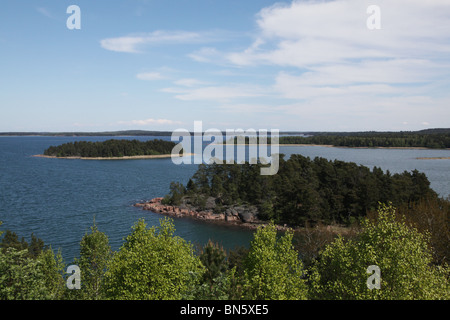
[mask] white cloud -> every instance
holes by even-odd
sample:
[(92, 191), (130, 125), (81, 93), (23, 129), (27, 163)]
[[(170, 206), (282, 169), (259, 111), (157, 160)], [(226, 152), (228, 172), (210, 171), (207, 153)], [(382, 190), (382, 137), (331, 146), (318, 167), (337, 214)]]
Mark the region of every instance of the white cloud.
[(330, 85), (343, 85), (355, 83), (386, 83), (393, 84), (423, 82), (431, 81), (435, 77), (439, 75), (445, 75), (445, 68), (429, 60), (417, 59), (396, 59), (380, 60), (366, 60), (349, 63), (344, 63), (326, 64), (310, 67), (298, 77), (297, 81), (301, 84), (306, 85)]
[[(319, 126), (328, 122), (353, 123), (350, 125), (385, 126), (406, 123), (413, 125), (424, 124), (423, 118), (438, 119), (448, 113), (445, 101), (449, 100), (445, 89), (450, 69), (448, 58), (450, 51), (450, 2), (445, 0), (428, 1), (412, 0), (375, 0), (333, 0), (329, 1), (294, 1), (290, 4), (276, 4), (260, 11), (257, 17), (258, 31), (253, 42), (244, 50), (232, 52), (220, 52), (209, 49), (217, 57), (223, 57), (231, 63), (244, 68), (268, 65), (283, 68), (274, 74), (273, 97), (292, 100), (292, 103), (280, 103), (276, 108), (281, 114), (301, 117), (305, 126), (315, 122)], [(371, 4), (377, 4), (381, 10), (381, 30), (369, 30), (366, 25), (368, 16), (366, 9)], [(409, 115), (408, 121), (404, 120), (405, 114)]]
[(204, 35), (195, 32), (181, 31), (169, 31), (159, 30), (150, 33), (139, 35), (102, 39), (100, 42), (102, 48), (112, 51), (131, 53), (137, 53), (141, 52), (140, 47), (144, 45), (174, 44), (185, 43), (192, 43), (204, 41)]
[(219, 52), (217, 49), (209, 47), (204, 47), (199, 50), (195, 51), (188, 55), (190, 58), (198, 62), (212, 62), (216, 63), (225, 59), (223, 53)]
[(193, 87), (197, 86), (204, 85), (207, 83), (193, 78), (183, 78), (185, 79), (181, 79), (174, 81), (175, 84), (180, 86), (187, 87)]
[(140, 80), (152, 81), (153, 80), (159, 80), (164, 79), (164, 75), (163, 77), (159, 72), (148, 72), (144, 73), (140, 73), (135, 76)]
[(136, 53), (140, 51), (136, 48), (140, 45), (146, 42), (145, 37), (121, 37), (117, 38), (111, 38), (100, 40), (101, 47), (107, 50), (119, 52)]
[(267, 92), (262, 88), (260, 87), (248, 85), (234, 85), (230, 86), (208, 86), (196, 88), (165, 88), (160, 91), (168, 93), (174, 93), (176, 99), (187, 101), (203, 100), (220, 101), (225, 102), (230, 101), (234, 99), (244, 98), (259, 97), (266, 95)]
[[(425, 1), (421, 0), (349, 0), (305, 1), (295, 0), (289, 4), (278, 3), (260, 11), (256, 17), (257, 29), (252, 40), (240, 50), (211, 47), (212, 33), (204, 32), (199, 33), (158, 31), (148, 34), (101, 40), (105, 49), (124, 52), (139, 52), (144, 45), (180, 43), (208, 44), (193, 51), (189, 56), (193, 61), (235, 67), (219, 72), (228, 76), (227, 83), (208, 82), (189, 77), (174, 81), (174, 86), (160, 89), (182, 101), (201, 101), (216, 102), (216, 107), (223, 113), (259, 113), (270, 114), (289, 123), (298, 120), (299, 125), (335, 128), (346, 125), (373, 128), (387, 128), (397, 126), (417, 126), (425, 123), (442, 124), (449, 115), (448, 76), (450, 69), (450, 0)], [(377, 4), (381, 10), (381, 30), (369, 30), (366, 25), (368, 5)], [(136, 75), (141, 80), (157, 80), (163, 77), (158, 71)], [(243, 83), (242, 78), (251, 79), (251, 83)]]
[(450, 54), (450, 35), (448, 31), (450, 26), (450, 2), (443, 0), (428, 1), (414, 0), (380, 0), (374, 1), (381, 8), (381, 30), (369, 30), (366, 25), (366, 21), (369, 16), (366, 11), (369, 4), (374, 4), (373, 1), (359, 0), (337, 0), (333, 1), (295, 1), (288, 5), (279, 4), (263, 9), (258, 15), (259, 34), (254, 43), (242, 52), (228, 53), (228, 60), (239, 65), (270, 64), (303, 68), (316, 64), (345, 62), (353, 59), (406, 58), (428, 58)]
[(387, 97), (380, 96), (375, 98), (372, 96), (358, 95), (324, 96), (277, 106), (274, 111), (282, 114), (286, 124), (291, 120), (302, 130), (414, 130), (422, 128), (424, 124), (424, 119), (435, 127), (448, 127), (448, 120), (450, 116), (449, 98), (433, 98), (428, 96), (418, 95)]

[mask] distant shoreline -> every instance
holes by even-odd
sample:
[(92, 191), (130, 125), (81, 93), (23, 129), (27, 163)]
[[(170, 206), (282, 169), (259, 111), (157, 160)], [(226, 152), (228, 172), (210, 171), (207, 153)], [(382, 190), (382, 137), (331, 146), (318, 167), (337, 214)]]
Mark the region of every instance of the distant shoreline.
[[(439, 148), (417, 147), (379, 147), (381, 146), (373, 147), (364, 146), (360, 147), (344, 146), (314, 144), (273, 144), (273, 146), (286, 147), (292, 146), (293, 147), (298, 147), (313, 146), (317, 147), (338, 148), (361, 149), (394, 149), (415, 150), (450, 150), (450, 148)], [(231, 145), (240, 146), (244, 146), (253, 145), (257, 146), (260, 145), (264, 145), (268, 146), (272, 144), (268, 143), (264, 144), (260, 144), (256, 143), (258, 144), (233, 144)], [(222, 145), (226, 146), (226, 143), (215, 143), (218, 145)]]
[(415, 159), (424, 160), (450, 160), (450, 157), (418, 157)]
[[(33, 155), (33, 157), (47, 158), (56, 159), (70, 159), (91, 160), (131, 160), (150, 159), (167, 158), (171, 158), (173, 154), (151, 155), (127, 156), (119, 157), (85, 157), (73, 156), (63, 157), (51, 156), (39, 154), (40, 155)], [(189, 153), (188, 154), (184, 154), (179, 156), (180, 157), (187, 156), (191, 156), (194, 154)]]

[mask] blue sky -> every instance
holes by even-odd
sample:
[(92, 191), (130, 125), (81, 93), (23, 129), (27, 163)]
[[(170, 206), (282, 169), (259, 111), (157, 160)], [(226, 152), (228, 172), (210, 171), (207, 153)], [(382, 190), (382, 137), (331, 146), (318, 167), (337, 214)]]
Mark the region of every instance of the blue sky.
[[(179, 128), (193, 129), (193, 121), (203, 121), (203, 129), (272, 129), (306, 131), (415, 130), (450, 126), (450, 2), (446, 0), (352, 0), (312, 1), (226, 0), (129, 0), (125, 1), (89, 0), (23, 0), (19, 1), (5, 0), (0, 5), (0, 131), (98, 131), (136, 129), (143, 130), (173, 130)], [(65, 24), (70, 15), (66, 11), (70, 5), (78, 5), (81, 11), (81, 30), (69, 30)], [(373, 4), (378, 5), (380, 29), (370, 30), (366, 21), (374, 16), (366, 9)]]

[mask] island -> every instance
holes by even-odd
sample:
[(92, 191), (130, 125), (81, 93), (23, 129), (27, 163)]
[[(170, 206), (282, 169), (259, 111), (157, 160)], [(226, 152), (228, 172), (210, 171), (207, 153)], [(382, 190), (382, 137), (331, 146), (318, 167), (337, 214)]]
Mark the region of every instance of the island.
[[(142, 159), (165, 158), (172, 156), (172, 149), (176, 146), (174, 142), (158, 139), (145, 141), (121, 139), (111, 139), (104, 141), (97, 142), (87, 141), (78, 141), (62, 144), (58, 146), (51, 146), (45, 150), (43, 154), (39, 155), (35, 155), (36, 157), (55, 158), (73, 159), (94, 160), (113, 160)], [(187, 154), (179, 154), (185, 156)]]
[(415, 159), (422, 160), (450, 160), (450, 157), (418, 157)]
[[(321, 132), (305, 133), (301, 135), (281, 135), (278, 139), (278, 146), (313, 146), (336, 147), (361, 148), (382, 148), (405, 149), (450, 149), (450, 129), (428, 129), (428, 130), (400, 132), (375, 132), (371, 131), (365, 132)], [(247, 145), (251, 143), (259, 143), (259, 137), (251, 141), (248, 136), (244, 136), (243, 143)], [(232, 143), (237, 144), (240, 140), (236, 136), (223, 143)], [(271, 144), (271, 139), (269, 136), (263, 143)]]
[(350, 225), (366, 216), (368, 212), (374, 211), (380, 203), (391, 203), (395, 206), (409, 205), (425, 198), (437, 201), (438, 195), (430, 187), (430, 183), (425, 174), (416, 170), (392, 174), (377, 167), (372, 169), (352, 162), (334, 161), (319, 157), (313, 159), (299, 155), (291, 155), (287, 161), (281, 153), (278, 174), (271, 176), (259, 175), (262, 164), (237, 163), (224, 165), (213, 164), (200, 164), (197, 171), (188, 181), (186, 186), (179, 182), (171, 182), (170, 191), (166, 196), (152, 199), (135, 205), (146, 210), (175, 217), (187, 217), (207, 221), (219, 221), (236, 225), (253, 226), (271, 221), (282, 227), (286, 226), (294, 228), (320, 223), (326, 225)]

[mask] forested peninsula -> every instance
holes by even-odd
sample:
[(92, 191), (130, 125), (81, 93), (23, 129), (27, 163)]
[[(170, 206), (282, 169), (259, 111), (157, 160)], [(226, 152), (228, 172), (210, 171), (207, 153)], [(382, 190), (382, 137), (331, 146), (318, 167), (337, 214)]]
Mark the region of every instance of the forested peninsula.
[(67, 143), (57, 146), (51, 146), (44, 151), (43, 156), (49, 157), (68, 158), (91, 158), (95, 159), (102, 158), (127, 158), (160, 157), (165, 156), (170, 157), (172, 149), (175, 145), (174, 142), (158, 139), (145, 141), (121, 139), (123, 140), (110, 139), (102, 142), (78, 141)]
[(280, 144), (302, 144), (325, 145), (330, 145), (338, 147), (342, 147), (393, 148), (424, 148), (441, 149), (450, 148), (450, 133), (404, 133), (400, 132), (392, 133), (369, 133), (363, 133), (343, 135), (333, 135), (329, 134), (325, 135), (301, 136), (288, 136), (280, 137), (279, 140)]
[[(244, 222), (271, 221), (279, 225), (300, 226), (319, 223), (330, 224), (334, 223), (348, 225), (366, 216), (367, 212), (374, 210), (381, 203), (391, 203), (395, 206), (409, 205), (424, 199), (439, 201), (438, 196), (430, 187), (430, 183), (425, 174), (416, 170), (392, 174), (377, 167), (372, 169), (355, 163), (336, 160), (332, 161), (319, 157), (313, 159), (299, 155), (292, 155), (288, 160), (284, 160), (284, 155), (280, 155), (279, 171), (276, 175), (270, 176), (259, 175), (262, 164), (232, 164), (228, 165), (200, 164), (198, 170), (189, 180), (185, 186), (178, 182), (171, 182), (170, 193), (160, 200), (161, 205), (169, 206), (170, 211), (179, 215), (186, 213), (209, 220), (218, 220), (233, 221), (237, 219)], [(155, 200), (143, 207), (155, 212)]]
[[(419, 148), (442, 149), (450, 148), (450, 129), (434, 129), (428, 130), (412, 132), (409, 131), (403, 132), (319, 132), (305, 133), (301, 135), (283, 135), (279, 137), (279, 145), (318, 145), (340, 147), (365, 148)], [(249, 137), (246, 136), (244, 142), (247, 144), (251, 143)], [(231, 142), (238, 143), (237, 137), (233, 137)], [(266, 143), (271, 143), (271, 139), (269, 136)], [(255, 142), (259, 142), (258, 137)]]

